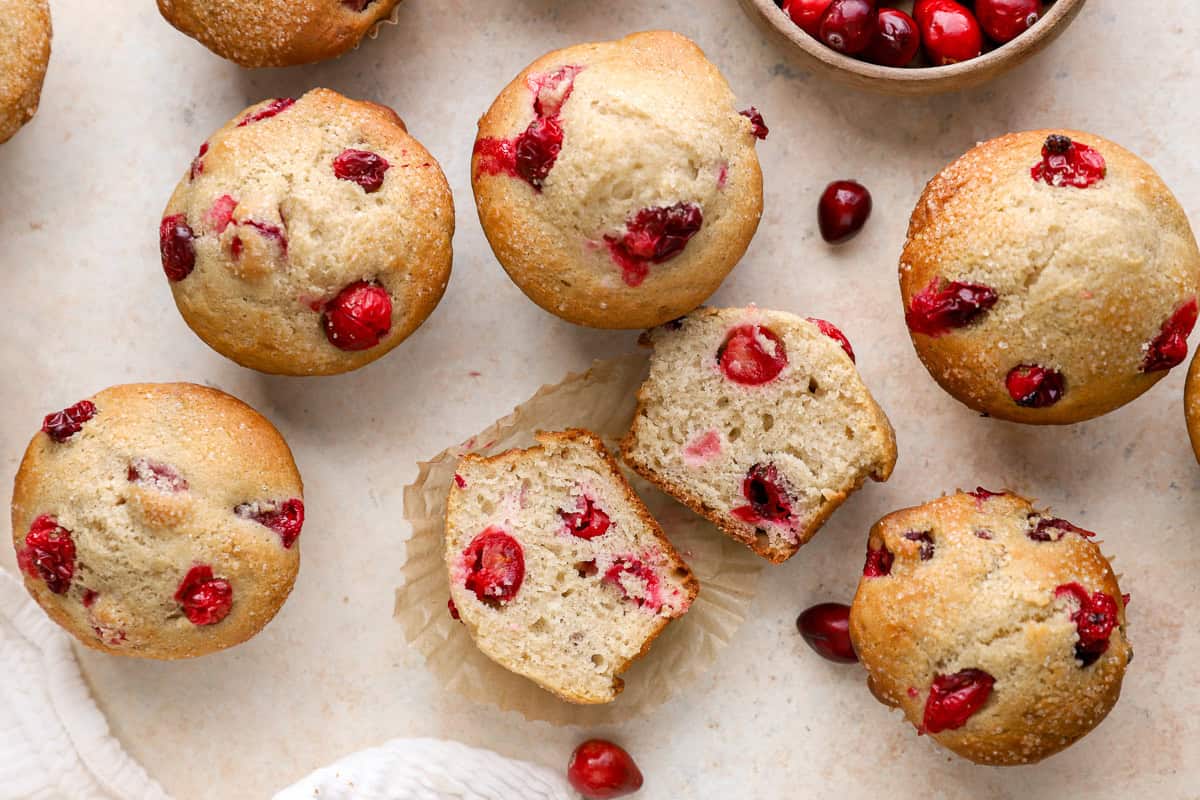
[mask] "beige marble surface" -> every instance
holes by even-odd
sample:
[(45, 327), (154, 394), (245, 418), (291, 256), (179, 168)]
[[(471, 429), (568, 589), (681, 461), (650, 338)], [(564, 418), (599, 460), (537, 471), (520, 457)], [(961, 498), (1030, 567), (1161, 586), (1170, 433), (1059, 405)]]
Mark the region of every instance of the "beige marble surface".
[[(406, 0), (397, 25), (338, 63), (246, 73), (168, 28), (148, 0), (52, 0), (56, 35), (42, 109), (33, 124), (0, 149), (0, 293), (8, 310), (0, 350), (0, 479), (10, 481), (25, 443), (45, 413), (118, 381), (185, 379), (214, 384), (241, 397), (272, 418), (290, 440), (308, 485), (302, 571), (291, 601), (262, 635), (233, 651), (187, 663), (142, 663), (81, 653), (84, 668), (117, 734), (151, 773), (180, 798), (260, 797), (340, 755), (397, 736), (443, 736), (557, 767), (584, 734), (615, 735), (635, 754), (649, 779), (645, 798), (923, 797), (934, 798), (1197, 797), (1200, 628), (1188, 616), (1200, 593), (1195, 522), (1200, 474), (1183, 432), (1180, 370), (1137, 402), (1098, 421), (1059, 430), (1031, 429), (979, 418), (939, 391), (916, 360), (904, 330), (894, 268), (909, 211), (927, 177), (974, 141), (1014, 129), (1057, 125), (1090, 129), (1128, 145), (1155, 164), (1192, 213), (1200, 213), (1200, 160), (1197, 155), (1200, 16), (1187, 0), (1132, 4), (1095, 0), (1052, 49), (985, 88), (956, 96), (903, 100), (852, 93), (806, 75), (744, 16), (735, 0)], [(793, 562), (767, 571), (749, 621), (709, 674), (652, 715), (614, 729), (587, 730), (531, 724), (439, 691), (391, 618), (393, 590), (405, 555), (400, 489), (416, 474), (416, 462), (483, 427), (546, 382), (632, 347), (637, 335), (576, 329), (542, 313), (511, 285), (490, 254), (475, 218), (467, 170), (475, 120), (509, 77), (550, 48), (655, 27), (674, 28), (695, 37), (725, 72), (742, 100), (763, 109), (773, 133), (759, 148), (766, 175), (766, 212), (757, 239), (714, 300), (730, 304), (753, 301), (836, 320), (854, 343), (862, 372), (897, 426), (901, 459), (891, 483), (866, 487)], [(323, 379), (273, 379), (242, 369), (211, 352), (180, 321), (158, 264), (155, 230), (162, 205), (202, 139), (249, 102), (320, 85), (392, 105), (443, 163), (459, 203), (455, 271), (446, 298), (424, 328), (389, 357), (355, 374)], [(1062, 515), (1101, 532), (1133, 596), (1131, 637), (1137, 652), (1121, 702), (1107, 721), (1080, 745), (1036, 767), (1004, 770), (970, 766), (933, 747), (869, 696), (860, 670), (823, 663), (794, 634), (793, 619), (810, 602), (848, 597), (856, 583), (868, 525), (887, 511), (977, 482), (1036, 495)], [(861, 238), (835, 251), (815, 235), (814, 200), (828, 179), (862, 178), (874, 192), (876, 212)], [(0, 563), (16, 568), (6, 547)]]

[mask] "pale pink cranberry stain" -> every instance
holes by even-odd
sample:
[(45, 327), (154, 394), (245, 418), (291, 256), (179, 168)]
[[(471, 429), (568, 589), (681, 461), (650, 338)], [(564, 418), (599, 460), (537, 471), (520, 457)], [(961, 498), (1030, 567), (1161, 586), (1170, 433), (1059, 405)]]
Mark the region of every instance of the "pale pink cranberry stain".
[(683, 456), (684, 462), (689, 466), (697, 467), (706, 463), (719, 454), (723, 447), (721, 435), (717, 430), (710, 430), (695, 438), (684, 447)]

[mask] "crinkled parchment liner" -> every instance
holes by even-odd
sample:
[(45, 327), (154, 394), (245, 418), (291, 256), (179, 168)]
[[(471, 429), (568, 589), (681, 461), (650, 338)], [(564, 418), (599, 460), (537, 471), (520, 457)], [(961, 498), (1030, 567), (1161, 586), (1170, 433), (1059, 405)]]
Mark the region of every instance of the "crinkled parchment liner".
[[(378, 36), (383, 25), (397, 25), (400, 11), (403, 4), (403, 0), (391, 10), (388, 16), (376, 21), (367, 32), (363, 38), (369, 38), (374, 41)], [(361, 46), (362, 38), (355, 45), (354, 50)]]
[(428, 667), (445, 686), (475, 701), (520, 712), (525, 718), (559, 724), (589, 725), (621, 722), (659, 706), (709, 667), (743, 621), (754, 595), (762, 561), (681, 505), (631, 473), (626, 475), (700, 581), (701, 591), (687, 614), (668, 625), (647, 654), (625, 673), (626, 688), (614, 702), (601, 706), (580, 706), (561, 701), (532, 682), (495, 664), (477, 649), (464, 626), (452, 620), (447, 611), (448, 577), (442, 554), (445, 501), (458, 458), (469, 451), (489, 455), (534, 444), (534, 431), (582, 427), (599, 434), (611, 449), (630, 426), (636, 405), (636, 391), (647, 374), (648, 360), (644, 353), (598, 362), (585, 374), (573, 374), (557, 385), (542, 387), (532, 398), (470, 440), (422, 464), (416, 481), (404, 490), (405, 515), (412, 526), (401, 588), (396, 591), (395, 615), (404, 627), (406, 639), (424, 655)]

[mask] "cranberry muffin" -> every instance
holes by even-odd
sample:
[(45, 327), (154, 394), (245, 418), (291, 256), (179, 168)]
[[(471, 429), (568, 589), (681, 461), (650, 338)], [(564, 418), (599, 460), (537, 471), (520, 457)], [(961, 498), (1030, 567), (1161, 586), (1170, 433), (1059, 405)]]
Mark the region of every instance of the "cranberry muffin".
[(176, 29), (198, 41), (214, 53), (245, 67), (275, 67), (311, 63), (339, 56), (357, 45), (374, 26), (389, 16), (401, 0), (157, 0), (160, 13)]
[(454, 217), (451, 191), (438, 163), (388, 107), (349, 99), (327, 89), (314, 89), (298, 100), (287, 98), (264, 101), (239, 114), (202, 145), (168, 203), (159, 228), (162, 264), (178, 307), (188, 325), (212, 348), (242, 365), (268, 373), (295, 375), (334, 374), (356, 369), (386, 354), (414, 331), (437, 306), (449, 278)]
[(900, 264), (900, 286), (907, 322), (917, 354), (944, 389), (971, 408), (1001, 419), (1034, 424), (1067, 424), (1101, 415), (1135, 399), (1186, 358), (1188, 336), (1197, 320), (1197, 293), (1200, 286), (1200, 252), (1183, 210), (1154, 170), (1134, 154), (1100, 137), (1076, 131), (1040, 130), (1006, 135), (975, 147), (932, 179), (913, 213)]
[(1037, 510), (1021, 496), (976, 489), (889, 514), (871, 529), (864, 571), (850, 613), (850, 635), (857, 655), (869, 673), (868, 686), (880, 702), (901, 710), (918, 731), (961, 756), (983, 765), (1032, 764), (1071, 745), (1095, 728), (1116, 704), (1132, 651), (1126, 639), (1125, 603), (1109, 562), (1092, 539), (1093, 533)]
[(30, 444), (16, 476), (12, 508), (14, 546), (27, 589), (49, 616), (88, 647), (117, 655), (162, 659), (200, 656), (241, 643), (255, 635), (271, 620), (289, 595), (299, 567), (299, 537), (304, 518), (301, 479), (287, 444), (270, 422), (242, 402), (216, 389), (182, 383), (118, 385), (48, 416)]
[(718, 70), (695, 44), (679, 34), (661, 31), (635, 34), (618, 41), (578, 45), (541, 56), (512, 81), (480, 121), (472, 162), (473, 186), (482, 227), (499, 261), (519, 288), (542, 308), (570, 322), (601, 328), (644, 328), (661, 324), (692, 310), (714, 292), (745, 251), (757, 227), (762, 209), (762, 178), (754, 143), (768, 131), (756, 109), (738, 112), (733, 93)]
[(1198, 460), (1200, 460), (1200, 353), (1192, 361), (1187, 376), (1185, 386), (1185, 411), (1187, 427), (1193, 450)]
[(49, 58), (52, 34), (50, 12), (47, 0), (0, 0), (0, 143), (7, 141), (36, 113)]

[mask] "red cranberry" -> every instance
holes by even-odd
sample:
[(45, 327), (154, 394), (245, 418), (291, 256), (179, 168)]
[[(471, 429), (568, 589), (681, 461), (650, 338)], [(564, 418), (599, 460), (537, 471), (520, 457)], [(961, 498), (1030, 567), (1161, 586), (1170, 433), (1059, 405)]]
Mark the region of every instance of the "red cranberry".
[(992, 492), (982, 487), (978, 487), (972, 492), (967, 493), (976, 499), (980, 504), (993, 497), (998, 497), (1007, 495), (1007, 492)]
[(996, 42), (1003, 44), (1018, 36), (1037, 22), (1043, 11), (1043, 0), (975, 0), (975, 11), (979, 24), (987, 35)]
[(1063, 519), (1057, 518), (1042, 518), (1034, 516), (1030, 518), (1038, 520), (1026, 533), (1027, 537), (1035, 541), (1042, 542), (1059, 541), (1066, 533), (1073, 533), (1085, 538), (1091, 538), (1095, 536), (1094, 532), (1079, 527)]
[(265, 106), (247, 116), (238, 123), (237, 127), (242, 127), (268, 118), (273, 117), (292, 106), (296, 101), (292, 98), (276, 98), (271, 101)]
[(935, 551), (935, 545), (931, 531), (911, 531), (903, 534), (904, 539), (920, 543), (919, 552), (919, 556), (920, 560), (925, 561), (932, 559)]
[(1079, 608), (1072, 613), (1071, 619), (1077, 625), (1077, 642), (1075, 646), (1075, 655), (1084, 667), (1089, 666), (1100, 658), (1109, 648), (1111, 634), (1117, 625), (1118, 612), (1116, 600), (1105, 593), (1097, 592), (1089, 595), (1084, 587), (1078, 583), (1073, 582), (1056, 587), (1055, 597), (1069, 595), (1075, 599)]
[(938, 675), (932, 683), (924, 711), (923, 730), (931, 734), (961, 728), (988, 700), (995, 682), (994, 678), (985, 671), (977, 669), (968, 669), (949, 675)]
[(177, 282), (186, 278), (194, 268), (196, 256), (193, 242), (194, 234), (187, 222), (185, 214), (175, 214), (162, 219), (160, 226), (160, 253), (163, 270), (170, 281)]
[(239, 202), (231, 196), (226, 194), (216, 199), (205, 216), (205, 220), (217, 234), (222, 233), (232, 221), (234, 212)]
[(346, 351), (360, 351), (375, 347), (391, 330), (392, 302), (386, 290), (377, 285), (363, 281), (358, 281), (347, 286), (324, 308), (323, 325), (327, 338), (334, 346)]
[(792, 21), (807, 33), (815, 38), (819, 36), (820, 19), (833, 0), (785, 0), (782, 9), (788, 14)]
[(86, 608), (91, 608), (99, 597), (99, 593), (91, 589), (85, 589), (81, 601), (82, 605)]
[(772, 464), (759, 463), (752, 466), (743, 481), (742, 494), (750, 505), (733, 508), (731, 513), (740, 520), (752, 524), (764, 521), (780, 523), (789, 521), (792, 517), (791, 499), (780, 476), (776, 467)]
[(774, 380), (788, 363), (786, 348), (780, 337), (767, 327), (758, 325), (744, 325), (732, 329), (717, 352), (717, 360), (724, 375), (730, 380), (743, 385), (761, 385)]
[(976, 321), (995, 305), (998, 300), (997, 292), (986, 285), (956, 281), (946, 282), (940, 278), (934, 278), (925, 289), (913, 297), (906, 313), (906, 322), (910, 331), (933, 337), (939, 337), (959, 328), (965, 327)]
[(200, 147), (197, 156), (194, 157), (189, 170), (189, 180), (195, 180), (196, 177), (203, 173), (204, 165), (203, 159), (209, 149), (209, 145), (206, 140)]
[(198, 626), (204, 626), (219, 623), (229, 614), (233, 603), (233, 593), (231, 585), (226, 579), (215, 578), (211, 566), (205, 565), (198, 565), (192, 567), (180, 583), (173, 598), (182, 605), (185, 616), (189, 621)]
[(40, 578), (51, 592), (62, 595), (68, 591), (75, 571), (76, 550), (70, 531), (57, 523), (53, 516), (43, 515), (35, 519), (25, 537), (23, 544), (17, 551), (18, 566), (24, 573), (34, 578)]
[(579, 512), (568, 512), (562, 509), (558, 509), (559, 516), (563, 519), (569, 534), (589, 541), (604, 534), (610, 526), (610, 518), (608, 514), (598, 507), (590, 497), (580, 497), (578, 501)]
[(474, 592), (480, 601), (493, 605), (501, 605), (513, 599), (521, 588), (525, 572), (524, 552), (519, 542), (498, 527), (492, 526), (477, 535), (463, 552), (468, 573), (465, 580), (465, 587)]
[(365, 10), (376, 1), (374, 0), (342, 0), (342, 5), (346, 7), (350, 10), (359, 13)]
[(175, 493), (188, 490), (189, 486), (188, 482), (173, 466), (143, 458), (137, 458), (127, 468), (127, 478), (130, 482), (148, 486), (159, 491), (170, 493)]
[(852, 362), (857, 361), (854, 352), (848, 340), (842, 332), (838, 328), (828, 321), (809, 317), (808, 321), (816, 325), (822, 334), (838, 342), (846, 353), (850, 358)]
[[(288, 251), (288, 240), (282, 229), (278, 226), (268, 223), (252, 220), (245, 220), (239, 224), (254, 230), (262, 236), (275, 241), (279, 246), (282, 256), (286, 259)], [(241, 238), (236, 236), (231, 240), (231, 254), (235, 261), (240, 258), (243, 246)]]
[(842, 243), (854, 237), (862, 229), (872, 211), (872, 202), (870, 192), (862, 185), (856, 181), (843, 180), (830, 183), (821, 195), (818, 207), (818, 221), (821, 234), (825, 241), (832, 244)]
[(797, 627), (803, 638), (813, 650), (826, 659), (841, 663), (854, 663), (858, 661), (849, 636), (849, 620), (850, 606), (838, 603), (823, 603), (811, 607), (802, 612), (797, 620)]
[(655, 207), (642, 209), (626, 222), (626, 231), (620, 236), (608, 235), (604, 237), (614, 261), (622, 267), (625, 284), (634, 287), (639, 286), (649, 274), (649, 265), (664, 263), (682, 252), (691, 238), (700, 230), (704, 219), (701, 208), (694, 204), (681, 202), (669, 207)]
[(874, 549), (868, 546), (863, 572), (864, 577), (872, 578), (888, 576), (894, 562), (894, 555), (882, 542), (878, 549)]
[(740, 112), (740, 115), (747, 117), (750, 121), (752, 126), (752, 135), (759, 140), (764, 140), (768, 137), (769, 131), (762, 114), (755, 107), (751, 107)]
[(56, 442), (63, 443), (75, 434), (81, 431), (83, 424), (93, 418), (96, 412), (95, 406), (91, 401), (83, 400), (61, 411), (45, 416), (41, 430)]
[(254, 521), (270, 529), (279, 535), (284, 549), (290, 549), (301, 533), (305, 517), (304, 503), (299, 498), (291, 498), (280, 504), (245, 503), (235, 507), (234, 512), (237, 516)]
[(918, 20), (922, 38), (929, 60), (936, 66), (948, 65), (972, 59), (981, 54), (983, 41), (981, 29), (976, 19), (966, 7), (953, 0), (936, 0), (924, 5)]
[(602, 579), (606, 583), (617, 587), (625, 598), (634, 601), (638, 607), (644, 607), (656, 614), (661, 608), (663, 603), (660, 577), (655, 570), (636, 557), (618, 557), (606, 571)]
[(1042, 408), (1052, 406), (1060, 400), (1065, 392), (1065, 379), (1061, 373), (1056, 370), (1035, 365), (1019, 365), (1009, 372), (1006, 379), (1006, 387), (1011, 397), (1019, 406), (1031, 408)]
[(461, 622), (461, 616), (452, 598), (447, 600), (447, 606), (449, 614), (453, 620)]
[(383, 157), (371, 152), (354, 149), (346, 149), (333, 160), (333, 172), (338, 179), (354, 182), (364, 189), (365, 193), (372, 193), (381, 188), (384, 180), (384, 174), (390, 167), (389, 162)]
[(1200, 309), (1196, 298), (1192, 297), (1174, 311), (1171, 317), (1163, 323), (1159, 334), (1148, 344), (1143, 362), (1140, 370), (1146, 373), (1171, 369), (1184, 361), (1188, 352), (1187, 339), (1195, 326)]
[(869, 46), (873, 36), (876, 17), (874, 5), (871, 0), (833, 0), (821, 17), (818, 30), (818, 38), (831, 49), (847, 54), (858, 54)]
[(1043, 158), (1031, 168), (1031, 177), (1036, 181), (1041, 181), (1049, 185), (1058, 187), (1069, 186), (1076, 188), (1087, 188), (1106, 177), (1106, 163), (1104, 157), (1097, 150), (1060, 134), (1052, 134), (1045, 140), (1041, 153)]
[(866, 59), (877, 64), (893, 67), (903, 67), (912, 62), (919, 50), (921, 41), (915, 20), (901, 10), (892, 8), (885, 8), (878, 11), (874, 33), (865, 54)]
[(631, 757), (625, 750), (609, 741), (593, 739), (584, 742), (575, 749), (570, 759), (567, 770), (568, 779), (572, 787), (588, 800), (603, 800), (625, 796), (639, 790), (644, 784), (644, 777)]

